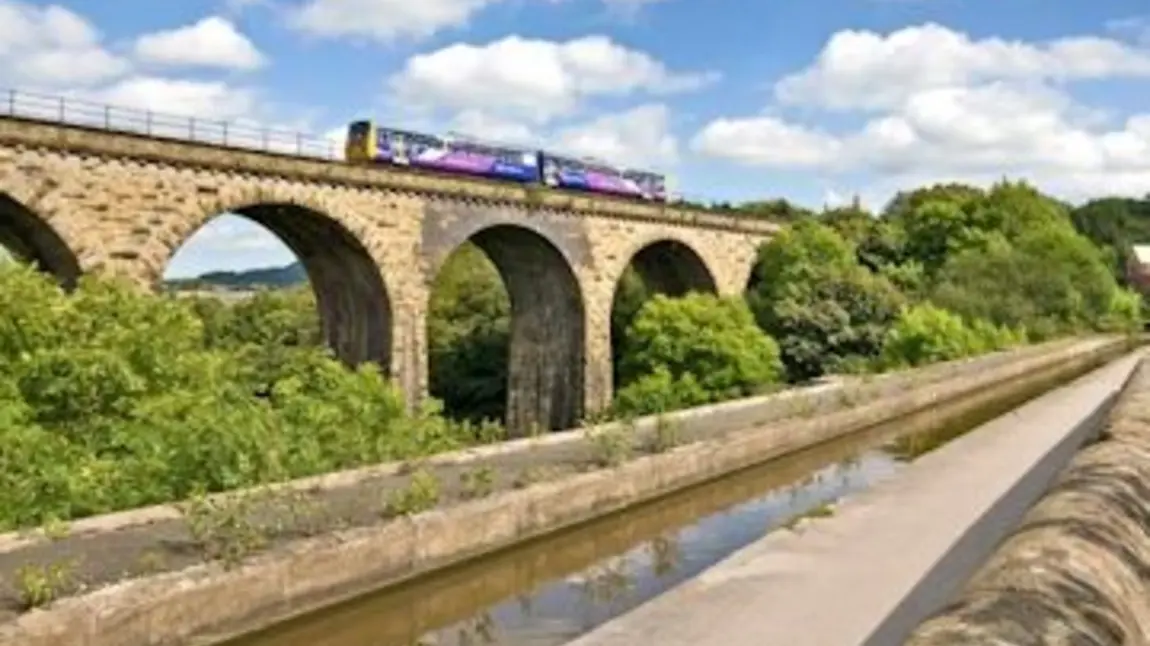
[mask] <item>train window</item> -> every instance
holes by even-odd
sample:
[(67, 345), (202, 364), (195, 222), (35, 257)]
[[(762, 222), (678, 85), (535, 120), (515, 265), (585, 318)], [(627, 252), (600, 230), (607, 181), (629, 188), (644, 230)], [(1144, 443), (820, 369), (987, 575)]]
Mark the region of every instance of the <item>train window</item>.
[(522, 164), (530, 153), (526, 151), (507, 147), (487, 145), (475, 142), (459, 141), (454, 141), (449, 145), (458, 150), (475, 154), (486, 155), (490, 155), (500, 160), (510, 164)]
[(580, 161), (567, 159), (557, 159), (562, 168), (574, 172), (584, 172), (586, 169), (584, 164)]
[(348, 139), (353, 142), (358, 142), (365, 139), (371, 127), (371, 122), (367, 121), (358, 121), (350, 124), (348, 130)]
[(442, 148), (444, 144), (440, 139), (434, 136), (417, 133), (394, 131), (388, 131), (389, 138), (402, 140), (406, 146), (414, 148), (420, 148), (424, 149), (429, 148), (435, 149)]

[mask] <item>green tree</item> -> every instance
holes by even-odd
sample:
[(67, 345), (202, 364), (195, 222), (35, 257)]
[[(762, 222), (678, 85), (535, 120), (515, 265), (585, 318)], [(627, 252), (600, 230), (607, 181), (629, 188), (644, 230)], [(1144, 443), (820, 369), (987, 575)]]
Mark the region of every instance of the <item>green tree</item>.
[(1125, 268), (1133, 246), (1137, 244), (1150, 244), (1150, 196), (1142, 199), (1118, 198), (1107, 198), (1090, 201), (1072, 211), (1072, 220), (1077, 230), (1100, 247), (1109, 250), (1112, 271), (1119, 280), (1125, 280)]
[(629, 266), (623, 272), (613, 298), (611, 318), (611, 331), (613, 366), (612, 365), (614, 383), (621, 383), (623, 376), (621, 372), (621, 362), (625, 352), (625, 342), (627, 330), (652, 294), (639, 273)]
[[(86, 277), (72, 295), (64, 294), (50, 278), (22, 265), (0, 268), (0, 529), (42, 522), (46, 517), (70, 518), (180, 499), (197, 490), (217, 491), (445, 450), (476, 441), (473, 432), (431, 415), (407, 415), (401, 395), (373, 365), (350, 371), (318, 345), (285, 346), (298, 338), (273, 331), (285, 326), (233, 326), (240, 339), (208, 338), (196, 304), (185, 299), (142, 294), (133, 286)], [(280, 345), (285, 357), (281, 370), (262, 373), (264, 392), (255, 393), (249, 351)], [(278, 322), (283, 312), (273, 308), (268, 317)], [(296, 301), (291, 311), (309, 311)]]
[(887, 330), (897, 316), (904, 299), (886, 277), (873, 273), (859, 263), (855, 249), (832, 229), (817, 222), (799, 222), (782, 232), (760, 249), (756, 271), (756, 279), (747, 297), (759, 325), (778, 342), (789, 379), (796, 381), (811, 379), (877, 354)]
[(433, 285), (428, 326), (431, 395), (441, 400), (448, 415), (477, 421), (485, 419), (501, 420), (505, 417), (510, 339), (510, 301), (497, 269), (477, 246), (467, 242), (448, 258)]
[(924, 303), (904, 310), (884, 338), (879, 364), (885, 368), (908, 367), (951, 360), (1006, 348), (1025, 341), (1025, 337), (1020, 333), (982, 321), (976, 321), (972, 325), (956, 314), (928, 303)]
[(626, 332), (618, 406), (621, 412), (635, 414), (652, 412), (751, 395), (779, 381), (782, 371), (777, 344), (758, 328), (750, 311), (742, 300), (694, 293), (681, 298), (657, 295), (646, 302)]
[(1048, 227), (1023, 234), (1012, 244), (1001, 239), (982, 251), (968, 251), (953, 258), (942, 271), (932, 297), (934, 302), (970, 319), (981, 319), (1012, 328), (1025, 328), (1034, 338), (1041, 339), (1082, 329), (1098, 329), (1126, 303), (1102, 252), (1070, 228)]

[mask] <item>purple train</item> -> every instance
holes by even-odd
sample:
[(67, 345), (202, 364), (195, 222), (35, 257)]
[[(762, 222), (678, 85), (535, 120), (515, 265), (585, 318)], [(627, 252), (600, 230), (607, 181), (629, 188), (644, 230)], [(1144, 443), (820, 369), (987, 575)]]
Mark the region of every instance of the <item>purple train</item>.
[(665, 176), (653, 172), (617, 169), (606, 163), (554, 155), (543, 151), (532, 151), (456, 137), (444, 137), (377, 127), (370, 121), (358, 121), (349, 125), (345, 156), (350, 163), (386, 163), (503, 180), (663, 202), (667, 200)]

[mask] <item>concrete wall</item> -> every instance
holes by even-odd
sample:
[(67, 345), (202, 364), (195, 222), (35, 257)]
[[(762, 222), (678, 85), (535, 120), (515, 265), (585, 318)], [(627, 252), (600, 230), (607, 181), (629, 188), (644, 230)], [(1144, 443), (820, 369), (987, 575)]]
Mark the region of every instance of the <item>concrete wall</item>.
[(98, 271), (120, 275), (145, 286), (156, 285), (176, 251), (206, 222), (224, 212), (237, 212), (275, 232), (301, 259), (315, 288), (325, 334), (338, 355), (350, 363), (375, 361), (388, 368), (414, 401), (423, 395), (428, 384), (426, 322), (430, 287), (447, 256), (467, 239), (478, 243), (498, 266), (509, 292), (513, 307), (510, 418), (515, 429), (536, 424), (553, 429), (572, 427), (580, 417), (609, 403), (612, 395), (610, 317), (616, 286), (633, 258), (656, 286), (682, 291), (683, 286), (739, 295), (748, 282), (757, 246), (778, 230), (773, 224), (623, 200), (526, 189), (517, 185), (343, 164), (63, 126), (0, 118), (0, 244), (39, 264), (69, 286), (81, 272)]
[(1150, 645), (1150, 361), (1143, 360), (1112, 413), (1101, 438), (1080, 452), (1011, 535), (943, 611), (919, 627), (906, 644), (910, 646), (1018, 645), (1069, 646), (1083, 645), (1138, 646)]

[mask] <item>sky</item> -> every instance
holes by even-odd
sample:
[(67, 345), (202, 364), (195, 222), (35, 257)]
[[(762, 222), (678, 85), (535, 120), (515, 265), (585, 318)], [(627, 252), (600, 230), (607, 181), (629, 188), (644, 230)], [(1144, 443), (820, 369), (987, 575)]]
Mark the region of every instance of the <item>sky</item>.
[[(330, 137), (338, 147), (344, 125), (355, 118), (439, 133), (451, 131), (600, 158), (668, 173), (676, 189), (688, 197), (729, 200), (784, 198), (811, 207), (844, 203), (857, 194), (865, 205), (879, 209), (897, 190), (935, 181), (992, 182), (1005, 176), (1026, 179), (1071, 202), (1112, 194), (1141, 196), (1150, 192), (1150, 7), (1144, 0), (319, 0), (78, 0), (53, 4), (0, 0), (0, 86), (198, 117), (247, 122)], [(172, 276), (291, 262), (291, 253), (260, 227), (226, 214), (208, 224), (181, 249), (168, 268)]]

